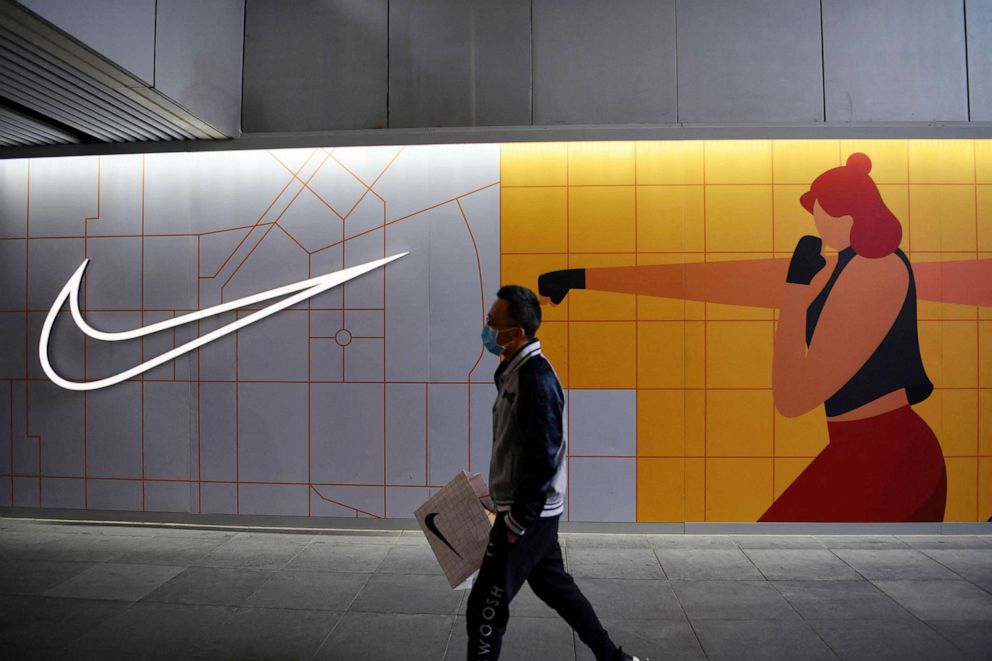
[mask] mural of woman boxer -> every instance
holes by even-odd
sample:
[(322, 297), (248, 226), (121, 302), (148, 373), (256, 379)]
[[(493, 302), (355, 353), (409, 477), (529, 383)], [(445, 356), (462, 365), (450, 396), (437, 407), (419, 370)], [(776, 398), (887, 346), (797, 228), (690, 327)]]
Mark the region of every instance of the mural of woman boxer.
[[(916, 317), (917, 284), (908, 258), (898, 247), (903, 233), (899, 221), (886, 206), (870, 174), (871, 162), (866, 154), (854, 153), (845, 164), (820, 174), (799, 201), (813, 216), (820, 237), (806, 236), (798, 242), (792, 258), (562, 270), (539, 276), (538, 291), (552, 303), (560, 303), (570, 289), (588, 289), (780, 309), (773, 356), (773, 389), (776, 408), (785, 416), (798, 416), (824, 404), (830, 443), (761, 516), (760, 521), (856, 522), (942, 521), (946, 495), (946, 472), (941, 448), (932, 430), (910, 407), (928, 397), (933, 389), (921, 360)], [(928, 298), (988, 306), (989, 293), (973, 277), (990, 269), (986, 260), (918, 267)], [(840, 252), (827, 260), (820, 254), (824, 244)]]
[[(908, 258), (898, 247), (903, 233), (899, 221), (885, 205), (870, 175), (871, 162), (865, 154), (850, 155), (846, 165), (829, 170), (817, 177), (799, 202), (813, 215), (820, 239), (808, 235), (799, 240), (789, 266), (775, 339), (773, 365), (773, 389), (776, 406), (784, 416), (798, 416), (824, 403), (830, 443), (762, 515), (760, 521), (942, 521), (946, 494), (946, 472), (940, 444), (930, 428), (910, 406), (928, 397), (933, 389), (922, 364), (917, 328), (915, 279)], [(840, 252), (827, 283), (817, 292), (809, 283), (826, 262), (820, 253), (821, 241)]]

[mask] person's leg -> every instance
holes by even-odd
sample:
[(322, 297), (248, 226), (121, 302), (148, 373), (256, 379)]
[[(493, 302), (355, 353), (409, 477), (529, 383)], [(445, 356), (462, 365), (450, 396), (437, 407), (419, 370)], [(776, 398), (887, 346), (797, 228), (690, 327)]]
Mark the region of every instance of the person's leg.
[(548, 553), (535, 565), (528, 578), (528, 582), (535, 594), (557, 612), (578, 634), (580, 638), (593, 652), (598, 661), (613, 661), (619, 657), (619, 650), (610, 638), (608, 633), (602, 626), (593, 608), (564, 568), (560, 546), (557, 539), (557, 525), (555, 525), (555, 538)]
[(469, 596), (466, 612), (466, 622), (468, 637), (467, 658), (471, 660), (492, 661), (499, 658), (502, 640), (509, 616), (509, 604), (520, 588), (534, 565), (543, 555), (547, 546), (546, 525), (534, 524), (512, 545), (506, 538), (506, 528), (501, 515), (494, 525), (490, 535), (490, 541), (479, 572)]

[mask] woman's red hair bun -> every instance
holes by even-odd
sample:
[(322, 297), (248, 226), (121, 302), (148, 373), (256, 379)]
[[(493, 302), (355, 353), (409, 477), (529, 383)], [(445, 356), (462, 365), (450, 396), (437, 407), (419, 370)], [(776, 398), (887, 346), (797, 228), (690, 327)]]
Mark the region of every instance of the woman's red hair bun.
[(870, 173), (872, 164), (870, 159), (865, 153), (856, 152), (849, 156), (845, 165), (857, 174), (867, 175)]
[(830, 215), (836, 217), (850, 215), (853, 220), (850, 238), (852, 246), (857, 254), (869, 258), (884, 257), (896, 250), (901, 240), (902, 230), (898, 220), (885, 204), (876, 185), (869, 175), (871, 168), (871, 160), (866, 154), (858, 152), (850, 155), (844, 166), (836, 167), (822, 173), (812, 182), (810, 189), (800, 197), (800, 202), (807, 211), (813, 214), (815, 203), (819, 202), (820, 207)]

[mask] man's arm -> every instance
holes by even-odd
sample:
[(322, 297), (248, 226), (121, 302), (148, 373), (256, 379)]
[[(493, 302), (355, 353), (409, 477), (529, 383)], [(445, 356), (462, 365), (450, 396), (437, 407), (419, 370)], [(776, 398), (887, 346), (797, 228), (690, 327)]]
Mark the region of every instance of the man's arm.
[(518, 396), (519, 400), (517, 411), (518, 421), (521, 431), (521, 459), (514, 478), (513, 493), (514, 503), (505, 520), (508, 530), (517, 535), (522, 535), (528, 526), (539, 519), (555, 476), (557, 455), (562, 445), (562, 421), (563, 405), (553, 376), (522, 374)]

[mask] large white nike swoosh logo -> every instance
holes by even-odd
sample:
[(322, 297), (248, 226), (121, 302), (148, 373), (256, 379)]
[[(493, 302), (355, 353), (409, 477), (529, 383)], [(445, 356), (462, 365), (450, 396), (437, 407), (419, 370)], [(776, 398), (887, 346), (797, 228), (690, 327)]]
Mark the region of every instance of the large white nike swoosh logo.
[[(84, 273), (90, 260), (86, 258), (69, 279), (55, 300), (44, 322), (39, 343), (39, 355), (42, 368), (51, 381), (66, 389), (78, 391), (94, 390), (117, 384), (177, 358), (210, 342), (254, 323), (284, 309), (405, 256), (410, 253), (406, 252), (270, 290), (128, 331), (106, 332), (95, 329), (86, 322), (79, 307), (79, 290)], [(294, 292), (299, 292), (253, 313), (118, 374), (94, 381), (78, 382), (65, 379), (54, 370), (49, 359), (48, 347), (51, 330), (58, 314), (68, 298), (74, 321), (85, 334), (95, 339), (110, 341), (130, 340), (140, 337)]]

